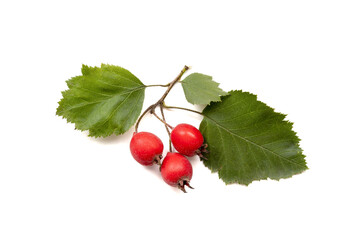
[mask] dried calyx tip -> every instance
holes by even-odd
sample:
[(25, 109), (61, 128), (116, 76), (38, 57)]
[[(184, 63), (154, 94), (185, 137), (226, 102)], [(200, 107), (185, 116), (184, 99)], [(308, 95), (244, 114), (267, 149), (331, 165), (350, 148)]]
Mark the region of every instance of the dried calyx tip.
[(189, 187), (191, 189), (195, 189), (191, 186), (190, 185), (188, 180), (180, 180), (178, 183), (178, 188), (185, 193), (187, 193), (185, 189), (185, 186)]
[(194, 189), (191, 185), (190, 187), (189, 181), (188, 183), (186, 180), (185, 185), (192, 189)]
[(204, 153), (209, 153), (208, 149), (207, 151), (208, 144), (204, 143), (206, 144), (203, 144), (200, 148), (195, 151), (195, 153), (201, 158), (199, 159), (208, 160), (203, 154)]
[(157, 155), (156, 157), (155, 155), (153, 162), (158, 165), (160, 166), (161, 164), (162, 155)]

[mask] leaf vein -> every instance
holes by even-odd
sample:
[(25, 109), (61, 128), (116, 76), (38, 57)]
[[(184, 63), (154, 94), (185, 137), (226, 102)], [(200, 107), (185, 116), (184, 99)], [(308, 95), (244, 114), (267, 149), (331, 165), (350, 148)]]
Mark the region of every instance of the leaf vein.
[(279, 158), (289, 162), (296, 165), (303, 167), (305, 167), (305, 166), (290, 159), (284, 157), (274, 152), (267, 148), (263, 147), (263, 146), (256, 143), (250, 140), (231, 131), (224, 127), (216, 121), (213, 119), (205, 115), (203, 116), (215, 123), (218, 128), (220, 127), (230, 134), (236, 136), (244, 141), (246, 141), (262, 149), (262, 150), (266, 150), (266, 151), (271, 153)]
[(105, 121), (98, 126), (97, 127), (103, 126), (104, 124), (108, 122), (119, 108), (134, 92), (138, 91), (140, 90), (135, 90), (137, 91), (132, 91), (121, 103), (117, 105), (111, 113), (106, 119)]

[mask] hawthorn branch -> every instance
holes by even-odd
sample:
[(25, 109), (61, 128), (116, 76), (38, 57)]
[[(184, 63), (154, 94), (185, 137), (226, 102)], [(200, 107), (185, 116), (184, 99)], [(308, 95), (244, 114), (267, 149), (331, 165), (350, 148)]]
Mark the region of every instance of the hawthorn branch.
[[(152, 114), (154, 114), (156, 117), (155, 109), (162, 104), (169, 93), (176, 83), (180, 80), (183, 75), (189, 68), (189, 67), (185, 65), (181, 71), (175, 79), (171, 82), (166, 85), (161, 85), (164, 86), (168, 86), (167, 90), (165, 92), (159, 100), (155, 103), (149, 106), (141, 115), (137, 121), (135, 125), (135, 133), (137, 133), (139, 124), (145, 115), (149, 112)], [(166, 122), (165, 125), (167, 124)]]

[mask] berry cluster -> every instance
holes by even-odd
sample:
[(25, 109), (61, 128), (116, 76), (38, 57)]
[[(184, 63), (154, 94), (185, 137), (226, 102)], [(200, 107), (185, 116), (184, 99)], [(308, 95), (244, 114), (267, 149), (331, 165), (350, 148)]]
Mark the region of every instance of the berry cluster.
[(206, 152), (203, 137), (199, 130), (193, 126), (188, 124), (180, 124), (171, 130), (170, 138), (172, 143), (177, 152), (168, 152), (162, 162), (161, 161), (164, 147), (160, 138), (149, 132), (135, 132), (130, 143), (130, 151), (135, 160), (141, 164), (147, 166), (153, 165), (154, 163), (160, 165), (160, 170), (163, 180), (169, 185), (180, 189), (185, 192), (185, 186), (192, 188), (189, 183), (192, 177), (193, 171), (192, 166), (188, 159), (184, 156), (192, 157), (196, 154), (203, 158), (204, 158), (201, 153)]

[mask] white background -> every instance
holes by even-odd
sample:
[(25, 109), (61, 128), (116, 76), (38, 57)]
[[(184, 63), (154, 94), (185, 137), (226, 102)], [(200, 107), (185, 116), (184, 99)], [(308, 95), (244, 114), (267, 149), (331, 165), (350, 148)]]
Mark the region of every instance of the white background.
[[(359, 195), (359, 109), (360, 45), (360, 1), (303, 0), (298, 1), (100, 1), (0, 1), (0, 107), (1, 111), (0, 180), (0, 240), (21, 239), (218, 239), (360, 239), (359, 226)], [(301, 139), (301, 146), (306, 154), (309, 170), (288, 180), (254, 182), (250, 186), (226, 185), (213, 174), (196, 158), (191, 159), (194, 169), (192, 184), (196, 189), (184, 194), (163, 182), (156, 168), (145, 168), (132, 159), (128, 147), (131, 133), (106, 139), (92, 139), (84, 132), (75, 131), (73, 125), (56, 116), (55, 112), (67, 79), (80, 74), (81, 63), (98, 67), (102, 62), (126, 67), (145, 84), (166, 84), (174, 78), (185, 64), (192, 66), (191, 72), (210, 74), (224, 90), (241, 89), (257, 94), (260, 100), (288, 115)], [(175, 110), (166, 113), (170, 124), (185, 122), (199, 126), (200, 116)], [(139, 129), (154, 132), (167, 142), (165, 129), (157, 120), (148, 116)], [(167, 100), (168, 104), (194, 108), (185, 101), (180, 85), (176, 86)], [(145, 107), (159, 98), (164, 89), (151, 88), (146, 90)]]

